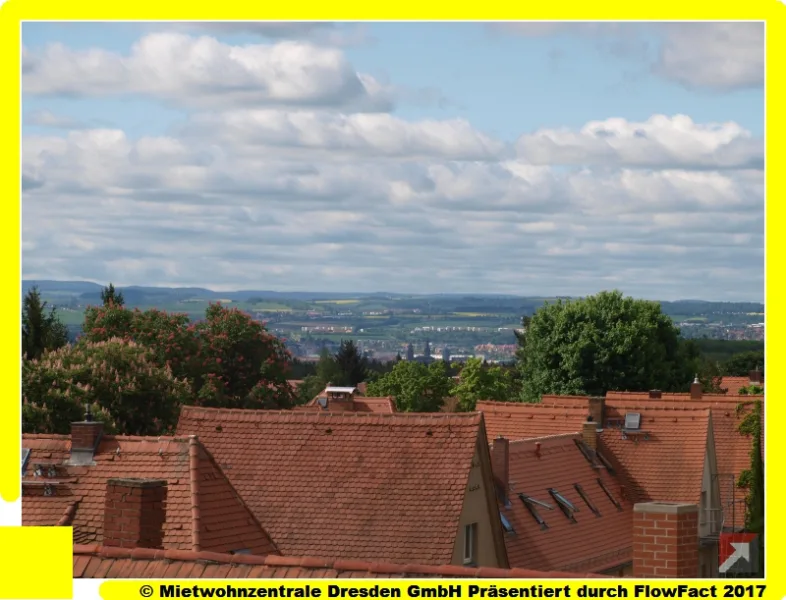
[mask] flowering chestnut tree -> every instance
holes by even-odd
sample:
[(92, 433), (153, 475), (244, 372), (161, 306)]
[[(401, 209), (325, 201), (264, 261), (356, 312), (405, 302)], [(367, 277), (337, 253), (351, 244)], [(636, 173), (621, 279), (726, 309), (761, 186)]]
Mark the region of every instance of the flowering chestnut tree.
[(131, 340), (148, 348), (154, 361), (160, 366), (169, 368), (175, 377), (187, 380), (192, 392), (191, 404), (236, 408), (289, 408), (294, 402), (293, 392), (286, 382), (291, 357), (282, 342), (267, 331), (265, 327), (240, 310), (228, 308), (212, 303), (208, 308), (204, 320), (192, 324), (187, 315), (167, 313), (159, 310), (130, 310), (118, 305), (92, 307), (87, 310), (83, 331), (84, 339), (95, 342), (114, 337)]
[(191, 395), (190, 384), (185, 380), (176, 378), (168, 367), (157, 364), (150, 350), (141, 344), (120, 338), (112, 338), (101, 342), (84, 341), (45, 354), (39, 359), (27, 361), (23, 364), (23, 428), (25, 432), (69, 433), (71, 422), (82, 420), (86, 407), (90, 407), (94, 418), (104, 422), (107, 430), (134, 435), (159, 435), (172, 430), (176, 424), (181, 404), (187, 403)]

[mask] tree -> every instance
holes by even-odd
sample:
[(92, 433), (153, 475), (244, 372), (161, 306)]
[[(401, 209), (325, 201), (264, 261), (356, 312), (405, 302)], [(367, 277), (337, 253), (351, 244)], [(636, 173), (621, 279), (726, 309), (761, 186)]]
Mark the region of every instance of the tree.
[(513, 380), (508, 371), (498, 366), (485, 367), (481, 358), (472, 358), (467, 360), (460, 372), (460, 379), (453, 387), (451, 395), (458, 398), (458, 410), (463, 411), (474, 411), (478, 400), (488, 400), (503, 401), (510, 400), (513, 393)]
[(738, 407), (738, 411), (749, 409), (739, 425), (739, 432), (746, 436), (752, 436), (753, 440), (751, 452), (751, 466), (749, 470), (742, 473), (737, 485), (747, 489), (746, 502), (745, 529), (749, 532), (758, 534), (759, 550), (759, 575), (764, 576), (764, 505), (765, 501), (764, 480), (764, 469), (762, 447), (762, 401), (741, 403)]
[(411, 361), (403, 361), (395, 364), (392, 370), (375, 381), (369, 383), (367, 389), (368, 396), (394, 396), (397, 408), (401, 412), (438, 412), (441, 408), (445, 398), (449, 396), (451, 391), (451, 380), (448, 374), (446, 364), (442, 361), (436, 361), (427, 366), (423, 363)]
[(116, 291), (111, 281), (108, 286), (103, 289), (101, 293), (101, 298), (103, 306), (115, 306), (122, 307), (124, 304), (124, 298), (122, 293)]
[(334, 356), (325, 348), (323, 348), (316, 368), (316, 374), (305, 378), (298, 389), (297, 400), (299, 404), (305, 404), (312, 400), (329, 384), (340, 385), (344, 383), (343, 378), (343, 374)]
[(211, 304), (206, 311), (205, 319), (193, 324), (185, 314), (171, 314), (158, 310), (139, 311), (113, 305), (87, 308), (83, 328), (85, 340), (96, 342), (116, 337), (141, 344), (150, 350), (152, 358), (160, 366), (170, 368), (175, 376), (189, 381), (196, 399), (205, 405), (233, 408), (289, 408), (295, 400), (294, 394), (286, 379), (291, 358), (282, 341), (269, 333), (263, 325), (237, 309), (228, 309), (218, 304)]
[(741, 377), (746, 376), (752, 371), (759, 369), (764, 373), (764, 350), (760, 351), (744, 352), (738, 354), (727, 360), (723, 366), (724, 375)]
[(367, 376), (367, 362), (360, 352), (358, 348), (352, 340), (346, 341), (342, 340), (338, 351), (336, 355), (335, 360), (342, 375), (342, 384), (354, 387), (365, 380)]
[(526, 330), (519, 338), (524, 345), (520, 348), (518, 366), (523, 387), (522, 400), (538, 401), (543, 394), (580, 395), (602, 395), (611, 390), (636, 390), (659, 389), (668, 391), (684, 389), (694, 377), (696, 363), (685, 359), (685, 351), (677, 329), (670, 318), (662, 313), (658, 303), (625, 297), (616, 290), (574, 301), (570, 300), (544, 304), (526, 325)]
[(36, 359), (42, 356), (46, 351), (58, 349), (68, 344), (68, 332), (66, 328), (57, 316), (53, 306), (47, 314), (47, 302), (42, 301), (37, 287), (32, 287), (23, 300), (22, 323), (22, 347), (23, 357), (29, 360)]
[(173, 429), (176, 424), (180, 407), (191, 398), (191, 389), (187, 381), (175, 378), (170, 369), (157, 365), (151, 353), (146, 347), (131, 341), (115, 338), (102, 342), (85, 341), (50, 352), (35, 360), (25, 361), (23, 368), (23, 428), (25, 432), (68, 434), (70, 430), (70, 422), (82, 420), (88, 406), (95, 419), (105, 422), (108, 430), (134, 435), (159, 435)]

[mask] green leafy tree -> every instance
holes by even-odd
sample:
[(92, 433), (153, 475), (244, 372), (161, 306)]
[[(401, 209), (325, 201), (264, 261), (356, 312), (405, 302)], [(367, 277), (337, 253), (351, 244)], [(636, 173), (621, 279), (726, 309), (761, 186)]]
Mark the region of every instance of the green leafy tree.
[(739, 486), (747, 489), (746, 501), (745, 530), (759, 535), (759, 574), (763, 576), (764, 572), (764, 506), (765, 502), (764, 493), (764, 470), (762, 446), (762, 401), (758, 401), (741, 403), (738, 407), (738, 411), (749, 409), (739, 425), (739, 432), (743, 435), (753, 437), (753, 442), (751, 452), (751, 466), (749, 470), (742, 473), (738, 482)]
[(436, 361), (427, 366), (421, 362), (402, 361), (397, 363), (389, 373), (383, 375), (376, 380), (368, 384), (367, 391), (369, 396), (394, 396), (399, 412), (438, 412), (441, 408), (446, 397), (450, 395), (452, 382), (448, 374), (447, 367), (443, 361)]
[(103, 289), (101, 293), (101, 298), (103, 306), (110, 306), (112, 305), (120, 307), (124, 306), (124, 298), (121, 292), (116, 291), (111, 281), (108, 286)]
[(298, 388), (298, 404), (305, 404), (314, 399), (328, 384), (335, 385), (341, 385), (344, 383), (342, 371), (335, 358), (326, 348), (322, 348), (317, 366), (315, 375), (306, 377)]
[(742, 377), (746, 376), (752, 371), (759, 369), (764, 373), (764, 350), (760, 351), (755, 351), (739, 353), (727, 360), (723, 366), (724, 375)]
[(671, 319), (662, 313), (658, 303), (624, 297), (619, 291), (605, 292), (579, 300), (557, 301), (540, 307), (526, 325), (526, 330), (520, 337), (519, 367), (523, 386), (522, 399), (526, 401), (538, 401), (543, 394), (582, 395), (603, 395), (610, 390), (644, 390), (657, 388), (666, 391), (685, 389), (692, 379), (696, 368), (695, 360), (686, 360), (686, 350)]
[(23, 299), (22, 322), (22, 349), (23, 357), (29, 360), (36, 359), (42, 356), (46, 351), (58, 349), (67, 345), (68, 341), (68, 333), (67, 329), (57, 316), (54, 307), (47, 311), (47, 302), (42, 300), (37, 287), (32, 287)]
[(132, 435), (158, 435), (172, 430), (176, 423), (180, 407), (191, 399), (191, 389), (187, 381), (175, 378), (170, 369), (158, 365), (147, 348), (134, 342), (115, 338), (101, 342), (81, 342), (46, 354), (39, 359), (26, 361), (23, 367), (23, 423), (25, 432), (68, 434), (73, 421), (81, 420), (87, 407), (91, 407), (94, 417), (106, 423), (109, 429)]
[(754, 385), (751, 385), (740, 388), (739, 393), (741, 395), (759, 396), (764, 394), (764, 389), (762, 386)]
[(485, 400), (504, 401), (512, 399), (514, 387), (513, 379), (509, 371), (499, 366), (485, 366), (480, 358), (471, 358), (466, 361), (460, 371), (460, 379), (453, 387), (451, 395), (458, 398), (458, 410), (463, 411), (474, 411), (478, 400)]
[(336, 363), (341, 372), (341, 383), (345, 385), (356, 386), (367, 378), (367, 360), (361, 353), (358, 348), (352, 340), (345, 341), (343, 339), (335, 358)]

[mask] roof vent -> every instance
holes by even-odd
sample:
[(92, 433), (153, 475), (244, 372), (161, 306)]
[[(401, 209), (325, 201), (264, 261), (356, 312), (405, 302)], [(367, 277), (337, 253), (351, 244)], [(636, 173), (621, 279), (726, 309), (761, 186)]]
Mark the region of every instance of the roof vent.
[(626, 413), (625, 418), (625, 430), (639, 430), (641, 423), (641, 413)]

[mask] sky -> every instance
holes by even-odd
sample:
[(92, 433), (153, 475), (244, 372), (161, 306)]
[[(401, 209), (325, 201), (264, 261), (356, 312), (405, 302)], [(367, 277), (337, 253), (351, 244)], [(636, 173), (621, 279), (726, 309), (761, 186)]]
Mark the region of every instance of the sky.
[(764, 25), (760, 23), (310, 23), (302, 22), (158, 23), (23, 23), (22, 90), (22, 202), (23, 278), (87, 281), (120, 285), (198, 286), (218, 290), (501, 294), (579, 296), (614, 288), (636, 297), (665, 300), (764, 301)]

